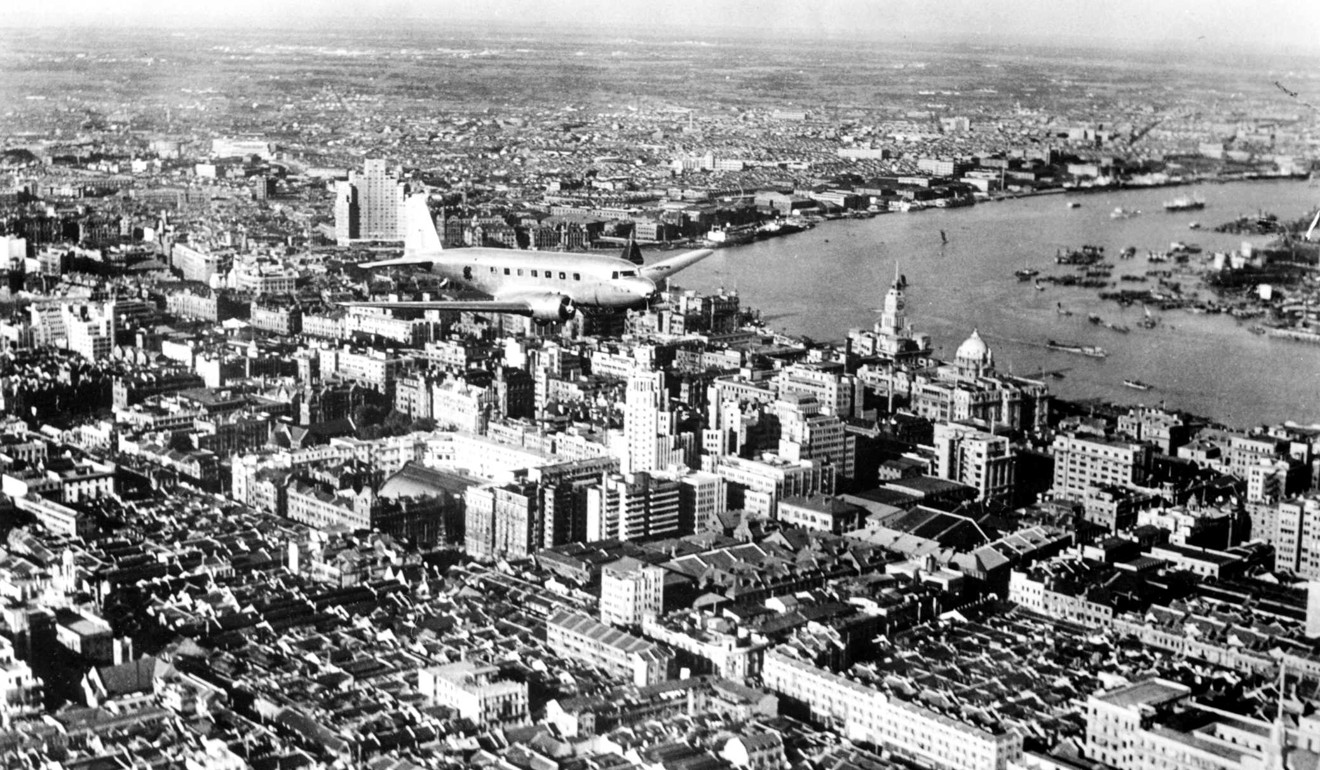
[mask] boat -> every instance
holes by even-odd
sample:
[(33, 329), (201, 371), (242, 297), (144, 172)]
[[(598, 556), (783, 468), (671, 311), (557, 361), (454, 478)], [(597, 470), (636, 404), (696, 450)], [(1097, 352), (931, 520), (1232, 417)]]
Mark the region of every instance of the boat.
[(1073, 312), (1063, 307), (1060, 303), (1056, 303), (1056, 311), (1058, 315), (1065, 316), (1072, 316)]
[(1081, 204), (1075, 201), (1068, 201), (1066, 205), (1068, 209), (1075, 209), (1080, 208)]
[(1137, 216), (1141, 213), (1140, 210), (1126, 209), (1120, 206), (1113, 210), (1110, 215), (1112, 219), (1122, 219), (1131, 218)]
[(1202, 225), (1199, 221), (1194, 221), (1188, 224), (1189, 230), (1197, 230), (1201, 229)]
[(1087, 320), (1094, 325), (1099, 325), (1103, 323), (1103, 319), (1096, 314), (1088, 314)]
[(1131, 259), (1135, 257), (1136, 251), (1136, 247), (1132, 246), (1127, 246), (1129, 247), (1124, 248), (1120, 254), (1120, 259)]
[(762, 224), (755, 229), (755, 237), (761, 239), (792, 234), (800, 232), (808, 228), (807, 224), (795, 222), (788, 220), (776, 219)]
[(755, 238), (755, 227), (720, 227), (711, 228), (704, 238), (704, 244), (709, 247), (716, 247), (749, 243)]
[(1021, 281), (1025, 282), (1038, 275), (1039, 275), (1039, 270), (1025, 267), (1014, 272), (1014, 275)]
[(1102, 246), (1084, 245), (1077, 249), (1056, 249), (1056, 264), (1081, 265), (1089, 265), (1101, 262), (1104, 258), (1104, 250)]
[(1136, 379), (1124, 379), (1123, 384), (1130, 388), (1143, 391), (1151, 390), (1154, 386)]
[(1046, 346), (1048, 349), (1080, 354), (1090, 357), (1099, 358), (1103, 358), (1107, 356), (1107, 352), (1098, 346), (1084, 345), (1069, 343), (1063, 343), (1052, 340), (1048, 340)]
[(1123, 325), (1115, 324), (1110, 322), (1103, 324), (1109, 329), (1116, 332), (1125, 334), (1130, 332), (1129, 327)]
[(1201, 210), (1206, 206), (1205, 201), (1199, 197), (1195, 198), (1188, 196), (1181, 196), (1164, 202), (1163, 206), (1166, 211), (1174, 212), (1178, 211)]

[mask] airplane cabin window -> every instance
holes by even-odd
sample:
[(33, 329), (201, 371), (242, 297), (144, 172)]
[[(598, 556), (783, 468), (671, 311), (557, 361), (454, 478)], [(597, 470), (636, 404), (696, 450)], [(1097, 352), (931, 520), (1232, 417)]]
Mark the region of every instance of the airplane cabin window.
[(532, 271), (531, 269), (531, 277), (539, 277), (538, 274), (538, 270), (533, 269)]
[(510, 275), (510, 268), (504, 268), (503, 272), (506, 276)]
[(582, 276), (578, 273), (574, 273), (572, 278), (576, 281), (580, 281)]
[(561, 280), (565, 280), (566, 278), (566, 273), (564, 272), (560, 272), (559, 275), (559, 279)]
[(518, 276), (522, 276), (523, 274), (523, 270), (521, 269), (517, 269), (516, 273)]

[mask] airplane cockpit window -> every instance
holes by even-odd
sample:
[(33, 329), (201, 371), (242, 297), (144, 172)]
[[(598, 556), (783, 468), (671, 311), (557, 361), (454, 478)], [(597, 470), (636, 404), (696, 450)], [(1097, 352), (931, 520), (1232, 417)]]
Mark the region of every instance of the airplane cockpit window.
[(637, 275), (636, 271), (630, 270), (626, 270), (617, 274), (616, 277), (634, 277)]
[(613, 271), (611, 276), (612, 280), (617, 280), (620, 276), (620, 275), (619, 271)]

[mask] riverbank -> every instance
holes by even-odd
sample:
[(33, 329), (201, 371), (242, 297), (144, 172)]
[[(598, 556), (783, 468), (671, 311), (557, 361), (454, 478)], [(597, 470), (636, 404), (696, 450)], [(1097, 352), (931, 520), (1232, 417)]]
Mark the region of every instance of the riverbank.
[[(1187, 218), (1161, 210), (1166, 189), (1145, 187), (1092, 193), (1081, 209), (1065, 209), (1056, 194), (1020, 197), (1013, 206), (981, 206), (923, 211), (918, 215), (835, 221), (803, 233), (720, 250), (679, 277), (678, 284), (704, 289), (736, 289), (745, 304), (759, 308), (776, 332), (822, 340), (842, 338), (850, 328), (868, 328), (877, 321), (884, 294), (896, 271), (909, 278), (907, 317), (917, 331), (932, 335), (938, 356), (948, 358), (974, 327), (992, 344), (997, 365), (1006, 372), (1063, 371), (1064, 378), (1050, 381), (1051, 390), (1068, 399), (1098, 398), (1124, 404), (1161, 402), (1229, 424), (1245, 425), (1293, 419), (1306, 424), (1320, 419), (1320, 405), (1304, 373), (1320, 371), (1320, 347), (1245, 332), (1250, 322), (1225, 314), (1171, 313), (1150, 330), (1140, 327), (1145, 315), (1141, 306), (1118, 307), (1079, 287), (1049, 286), (1039, 291), (1013, 274), (1023, 268), (1053, 269), (1056, 251), (1085, 243), (1102, 245), (1115, 256), (1130, 245), (1144, 251), (1166, 249), (1171, 241), (1187, 237)], [(1227, 219), (1242, 211), (1273, 210), (1291, 219), (1302, 200), (1309, 203), (1315, 194), (1302, 179), (1243, 180), (1205, 188), (1206, 216)], [(1045, 350), (1048, 338), (1104, 347), (1110, 357), (1096, 360)], [(1206, 252), (1233, 251), (1243, 244), (1240, 237), (1199, 230), (1197, 237)], [(1155, 212), (1125, 220), (1110, 220), (1109, 211), (1118, 206)], [(1124, 335), (1086, 321), (1091, 313), (1132, 330)], [(1113, 277), (1146, 269), (1138, 260), (1122, 260)], [(1144, 394), (1122, 385), (1129, 377), (1154, 385)], [(1061, 316), (1060, 304), (1074, 314)]]

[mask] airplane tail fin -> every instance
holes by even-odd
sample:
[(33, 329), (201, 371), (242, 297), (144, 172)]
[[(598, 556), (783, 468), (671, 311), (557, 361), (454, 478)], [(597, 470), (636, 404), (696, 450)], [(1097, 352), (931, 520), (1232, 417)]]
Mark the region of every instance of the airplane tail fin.
[(430, 211), (425, 193), (409, 196), (404, 205), (405, 231), (404, 253), (406, 257), (415, 255), (441, 251), (443, 247)]
[(636, 243), (633, 234), (630, 234), (628, 241), (623, 250), (621, 257), (637, 265), (642, 265), (644, 261), (640, 248)]

